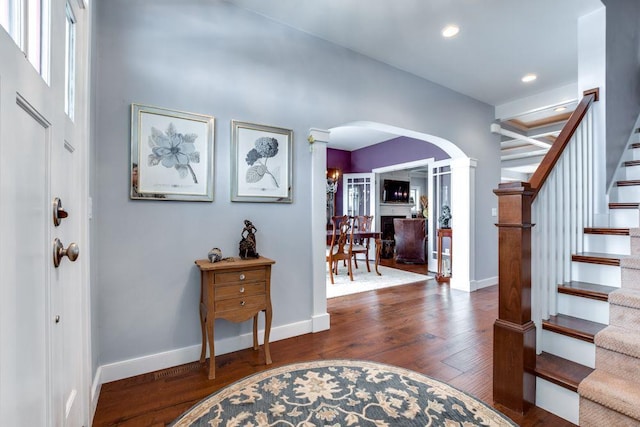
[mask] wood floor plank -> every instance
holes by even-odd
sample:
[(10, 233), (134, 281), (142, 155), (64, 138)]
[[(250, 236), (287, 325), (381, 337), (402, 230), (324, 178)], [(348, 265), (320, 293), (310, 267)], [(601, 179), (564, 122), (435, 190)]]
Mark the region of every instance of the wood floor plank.
[[(328, 311), (331, 316), (331, 330), (296, 337), (271, 343), (273, 365), (265, 366), (263, 349), (256, 351), (248, 349), (216, 357), (216, 379), (207, 380), (207, 364), (160, 375), (148, 374), (104, 384), (101, 390), (93, 426), (160, 426), (169, 423), (202, 399), (221, 388), (249, 375), (274, 367), (297, 362), (331, 358), (364, 359), (399, 366), (417, 371), (447, 383), (475, 396), (488, 404), (492, 405), (492, 366), (493, 324), (498, 314), (498, 294), (496, 286), (469, 293), (450, 289), (448, 284), (439, 284), (432, 280), (416, 284), (411, 284), (328, 300)], [(521, 426), (574, 426), (570, 423), (539, 408), (532, 409), (525, 415), (516, 414), (499, 407)], [(402, 267), (426, 274), (426, 266), (407, 265)]]

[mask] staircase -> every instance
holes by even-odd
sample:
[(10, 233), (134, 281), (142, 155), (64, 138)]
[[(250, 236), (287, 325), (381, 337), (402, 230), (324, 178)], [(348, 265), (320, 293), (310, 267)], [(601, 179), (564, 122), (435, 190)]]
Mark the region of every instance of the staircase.
[(603, 212), (602, 196), (596, 171), (602, 168), (601, 148), (594, 139), (593, 105), (598, 99), (598, 89), (585, 91), (583, 98), (529, 182), (501, 183), (494, 192), (498, 197), (499, 269), (500, 316), (494, 324), (494, 403), (524, 413), (534, 404), (581, 426), (640, 426), (640, 128), (631, 136), (628, 151), (617, 172), (617, 180), (608, 195), (610, 202), (608, 212)]
[(536, 405), (581, 426), (640, 426), (640, 202), (640, 153), (640, 144), (631, 144), (630, 155), (633, 159), (621, 164), (620, 177), (610, 195), (610, 228), (584, 228), (584, 251), (571, 254), (571, 281), (557, 284), (557, 313), (542, 321), (541, 353), (536, 356)]

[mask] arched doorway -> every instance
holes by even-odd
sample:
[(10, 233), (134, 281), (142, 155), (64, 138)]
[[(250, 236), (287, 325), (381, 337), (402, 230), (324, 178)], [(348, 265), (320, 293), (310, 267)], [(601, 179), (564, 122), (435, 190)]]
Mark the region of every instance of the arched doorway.
[(451, 288), (471, 291), (474, 254), (473, 220), (475, 213), (472, 192), (475, 186), (475, 160), (471, 159), (453, 142), (437, 136), (376, 122), (360, 121), (347, 123), (329, 130), (312, 129), (309, 136), (322, 144), (313, 144), (314, 158), (312, 164), (312, 198), (313, 202), (312, 227), (313, 281), (314, 331), (328, 329), (329, 325), (328, 315), (326, 311), (326, 298), (324, 252), (324, 237), (319, 234), (324, 232), (324, 222), (326, 218), (326, 181), (325, 176), (327, 147), (331, 148), (331, 133), (344, 129), (354, 132), (361, 130), (365, 132), (378, 132), (398, 136), (404, 136), (437, 146), (448, 155), (451, 169), (451, 184), (452, 188), (451, 209), (454, 214), (452, 221), (453, 232), (453, 246), (456, 250), (452, 267)]

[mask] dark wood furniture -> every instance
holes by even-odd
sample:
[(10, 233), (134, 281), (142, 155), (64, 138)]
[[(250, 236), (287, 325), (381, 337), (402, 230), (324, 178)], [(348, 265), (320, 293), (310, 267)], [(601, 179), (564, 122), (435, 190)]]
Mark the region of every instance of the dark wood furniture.
[[(370, 273), (369, 257), (368, 257), (370, 246), (370, 242), (371, 238), (368, 237), (364, 238), (358, 238), (356, 237), (352, 240), (350, 249), (352, 254), (355, 268), (358, 268), (357, 261), (357, 254), (364, 254), (367, 270)], [(373, 216), (358, 215), (353, 218), (353, 230), (361, 232), (371, 232), (373, 221)]]
[(258, 324), (258, 315), (262, 310), (265, 314), (264, 345), (266, 364), (272, 364), (269, 346), (269, 340), (272, 318), (272, 309), (270, 295), (270, 288), (271, 266), (276, 262), (263, 256), (256, 259), (235, 259), (231, 261), (227, 260), (212, 263), (207, 260), (199, 260), (195, 261), (201, 273), (200, 316), (202, 339), (200, 362), (204, 363), (206, 356), (206, 344), (208, 340), (210, 357), (208, 379), (215, 379), (214, 320), (220, 318), (235, 322), (241, 322), (253, 318), (253, 349), (258, 350), (257, 328)]
[(396, 262), (426, 264), (426, 239), (427, 237), (425, 223), (425, 219), (393, 218), (395, 246), (395, 258)]
[[(377, 231), (370, 231), (366, 232), (362, 231), (354, 231), (351, 235), (355, 240), (366, 238), (370, 238), (374, 240), (376, 246), (375, 253), (375, 258), (374, 269), (377, 275), (382, 275), (379, 271), (378, 267), (380, 263), (380, 254), (382, 245), (382, 241), (381, 237), (382, 233)], [(327, 245), (329, 245), (331, 241), (332, 237), (332, 231), (327, 231), (326, 237), (327, 239)]]
[(329, 268), (331, 284), (334, 284), (333, 274), (338, 274), (338, 261), (342, 260), (347, 263), (350, 280), (353, 281), (353, 275), (351, 263), (350, 241), (353, 229), (350, 219), (346, 214), (342, 216), (332, 216), (332, 223), (331, 241), (327, 250), (326, 259)]
[[(446, 282), (447, 283), (450, 281), (452, 264), (452, 229), (437, 229), (437, 269), (436, 280), (440, 283)], [(449, 255), (444, 254), (444, 245), (445, 239), (448, 239), (449, 245)], [(448, 260), (448, 269), (443, 264), (444, 259)]]

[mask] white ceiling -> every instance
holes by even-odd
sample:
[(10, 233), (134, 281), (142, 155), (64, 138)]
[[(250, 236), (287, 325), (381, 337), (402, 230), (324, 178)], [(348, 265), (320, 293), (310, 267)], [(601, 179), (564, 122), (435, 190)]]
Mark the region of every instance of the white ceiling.
[[(579, 17), (603, 7), (601, 0), (317, 0), (313, 1), (291, 0), (226, 0), (241, 7), (431, 81), (495, 106), (539, 94), (575, 83), (577, 79), (577, 22)], [(351, 151), (394, 138), (399, 135), (344, 124), (331, 129), (331, 147)], [(444, 39), (440, 31), (449, 24), (460, 26), (460, 33), (452, 39)], [(519, 117), (525, 121), (556, 114), (550, 109)], [(527, 85), (520, 80), (526, 73), (535, 73), (539, 78)], [(524, 168), (535, 168), (539, 159), (535, 158)]]
[[(233, 3), (300, 30), (327, 40), (490, 104), (498, 105), (549, 90), (577, 81), (577, 18), (603, 6), (600, 0), (318, 0), (312, 1), (290, 0), (227, 0)], [(457, 24), (461, 31), (454, 39), (444, 39), (440, 33), (446, 24)], [(526, 85), (519, 80), (527, 73), (536, 73), (539, 79)]]

